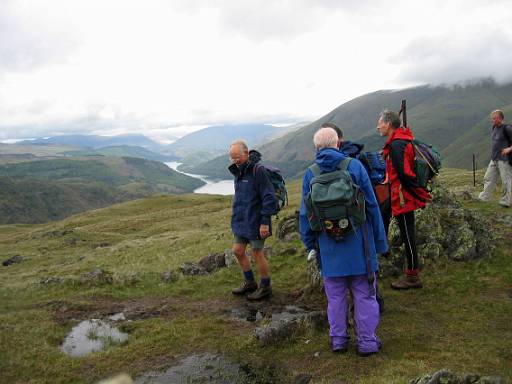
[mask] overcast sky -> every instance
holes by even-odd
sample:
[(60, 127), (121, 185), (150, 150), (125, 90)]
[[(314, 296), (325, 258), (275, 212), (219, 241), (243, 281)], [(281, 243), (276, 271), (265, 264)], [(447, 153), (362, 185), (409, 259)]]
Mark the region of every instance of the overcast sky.
[(423, 1), (381, 0), (146, 0), (0, 0), (0, 140), (74, 133), (114, 134), (129, 132), (142, 133), (159, 140), (212, 124), (261, 122), (266, 123), (289, 123), (316, 119), (344, 102), (368, 92), (425, 84), (451, 83), (492, 76), (499, 82), (512, 82), (512, 5), (506, 0)]

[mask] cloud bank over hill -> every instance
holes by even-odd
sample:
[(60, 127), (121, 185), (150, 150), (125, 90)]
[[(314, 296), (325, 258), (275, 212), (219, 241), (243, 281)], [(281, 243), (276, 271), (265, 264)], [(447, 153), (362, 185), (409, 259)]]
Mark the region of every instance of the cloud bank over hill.
[(380, 89), (394, 89), (423, 84), (450, 84), (491, 77), (500, 83), (512, 81), (512, 10), (507, 1), (462, 0), (425, 2), (391, 1), (278, 0), (271, 2), (260, 0), (237, 2), (225, 0), (152, 0), (146, 1), (54, 0), (43, 4), (34, 0), (5, 0), (0, 5), (0, 140), (72, 133), (110, 134), (138, 132), (162, 141), (208, 125), (238, 123), (289, 123), (312, 120), (354, 97)]

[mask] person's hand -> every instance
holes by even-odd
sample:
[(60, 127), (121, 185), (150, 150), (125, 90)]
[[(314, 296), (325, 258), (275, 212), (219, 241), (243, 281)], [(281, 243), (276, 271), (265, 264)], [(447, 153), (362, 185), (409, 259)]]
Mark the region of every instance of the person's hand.
[(270, 234), (270, 230), (269, 225), (260, 224), (260, 237), (263, 239), (267, 238)]
[(504, 148), (501, 152), (502, 157), (503, 156), (507, 156), (508, 154), (512, 152), (512, 147), (506, 147), (508, 148)]

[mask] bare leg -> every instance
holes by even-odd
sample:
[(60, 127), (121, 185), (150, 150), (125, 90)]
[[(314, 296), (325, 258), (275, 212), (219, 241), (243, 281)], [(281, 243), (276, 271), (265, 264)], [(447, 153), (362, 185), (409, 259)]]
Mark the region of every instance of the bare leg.
[(233, 252), (236, 257), (239, 264), (243, 271), (246, 272), (250, 270), (251, 268), (249, 259), (246, 255), (245, 252), (247, 244), (239, 243), (234, 243), (232, 248)]
[(268, 278), (269, 274), (269, 268), (268, 263), (264, 255), (263, 249), (253, 249), (252, 252), (255, 261), (260, 275), (260, 278)]

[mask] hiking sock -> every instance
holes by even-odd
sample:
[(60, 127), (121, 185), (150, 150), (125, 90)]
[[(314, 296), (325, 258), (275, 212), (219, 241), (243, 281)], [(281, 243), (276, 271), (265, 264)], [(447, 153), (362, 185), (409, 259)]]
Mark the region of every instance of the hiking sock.
[(243, 271), (244, 277), (246, 281), (255, 281), (254, 275), (252, 270), (250, 269), (247, 271)]
[(266, 277), (268, 278), (261, 278), (261, 282), (260, 283), (261, 287), (269, 287), (270, 285), (270, 277)]

